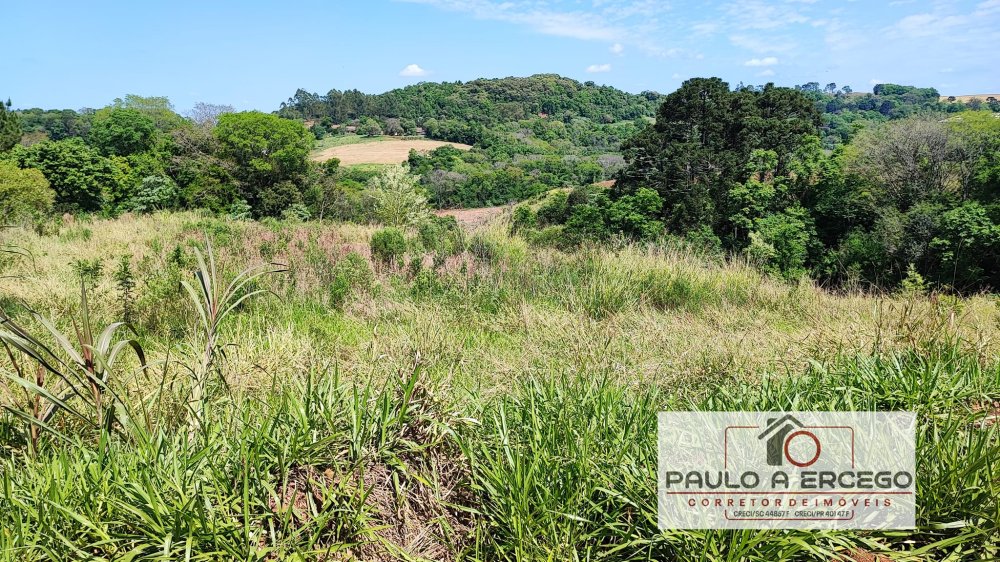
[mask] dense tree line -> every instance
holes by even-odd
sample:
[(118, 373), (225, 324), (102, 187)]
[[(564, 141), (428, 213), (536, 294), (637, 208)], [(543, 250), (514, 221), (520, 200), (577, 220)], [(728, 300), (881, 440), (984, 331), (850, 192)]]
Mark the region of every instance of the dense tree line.
[(942, 100), (937, 89), (891, 84), (876, 84), (870, 93), (856, 93), (849, 87), (838, 88), (834, 82), (822, 88), (815, 81), (795, 88), (811, 99), (822, 114), (821, 138), (825, 147), (830, 149), (850, 141), (854, 134), (867, 126), (891, 120), (901, 119), (920, 114), (931, 113), (954, 113), (970, 109), (988, 108), (995, 112), (1000, 111), (1000, 103), (995, 99), (974, 99), (962, 104), (953, 98)]
[(634, 119), (652, 115), (661, 96), (654, 92), (630, 94), (609, 86), (599, 86), (591, 82), (584, 83), (552, 74), (542, 74), (522, 78), (482, 79), (466, 82), (421, 83), (381, 94), (365, 94), (357, 90), (331, 90), (325, 96), (300, 90), (280, 107), (279, 116), (317, 120), (328, 118), (334, 123), (346, 123), (366, 117), (378, 119), (399, 118), (412, 120), (421, 125), (429, 119), (475, 122), (487, 126), (522, 120), (538, 115), (583, 117), (605, 123)]
[[(275, 115), (202, 104), (187, 118), (177, 115), (167, 99), (127, 96), (98, 111), (11, 111), (9, 103), (0, 105), (0, 220), (10, 222), (50, 210), (114, 213), (197, 207), (244, 217), (288, 216), (378, 221), (395, 202), (412, 200), (438, 207), (468, 207), (503, 204), (541, 196), (540, 205), (518, 207), (513, 226), (536, 242), (564, 247), (621, 236), (638, 239), (678, 236), (713, 251), (742, 256), (766, 270), (791, 279), (806, 274), (833, 284), (886, 287), (931, 285), (965, 291), (1000, 287), (1000, 122), (996, 100), (961, 103), (942, 102), (935, 90), (881, 83), (869, 95), (812, 83), (789, 89), (768, 85), (733, 88), (718, 78), (690, 79), (669, 96), (633, 95), (546, 75), (522, 79), (484, 80), (465, 84), (422, 84), (375, 97), (348, 92), (324, 97), (299, 95)], [(307, 158), (318, 131), (307, 131), (300, 118), (357, 118), (358, 134), (413, 134), (420, 125), (432, 136), (469, 142), (472, 151), (443, 147), (427, 154), (411, 153), (407, 172), (340, 167), (337, 161), (315, 164)], [(326, 127), (322, 134), (343, 134), (347, 127)], [(611, 190), (593, 184), (615, 177)]]
[[(5, 179), (11, 192), (33, 192), (32, 201), (49, 202), (55, 211), (115, 213), (180, 208), (205, 208), (221, 212), (237, 210), (256, 216), (276, 216), (307, 199), (314, 182), (307, 156), (314, 139), (301, 123), (258, 112), (232, 113), (229, 107), (202, 105), (198, 121), (177, 115), (167, 98), (129, 96), (99, 110), (82, 113), (68, 111), (48, 112), (31, 110), (14, 115), (24, 126), (23, 144), (11, 147), (0, 156), (7, 165)], [(7, 217), (39, 210), (38, 204), (4, 205)], [(42, 186), (35, 175), (15, 175), (8, 170), (11, 164), (22, 170), (38, 172), (45, 180)]]
[(624, 146), (625, 165), (612, 192), (587, 188), (549, 197), (535, 215), (527, 208), (519, 212), (519, 228), (557, 228), (538, 237), (559, 242), (603, 239), (616, 233), (637, 238), (677, 235), (727, 253), (742, 255), (765, 270), (791, 278), (809, 274), (837, 285), (854, 284), (882, 287), (933, 285), (963, 291), (1000, 287), (1000, 119), (991, 111), (920, 114), (869, 126), (854, 135), (851, 143), (831, 152), (822, 149), (820, 114), (807, 91), (772, 86), (730, 88), (722, 80), (692, 78), (663, 101), (654, 123)]

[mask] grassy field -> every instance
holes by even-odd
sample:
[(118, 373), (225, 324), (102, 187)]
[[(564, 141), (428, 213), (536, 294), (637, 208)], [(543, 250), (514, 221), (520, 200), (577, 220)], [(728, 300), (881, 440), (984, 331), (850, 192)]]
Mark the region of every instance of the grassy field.
[[(23, 328), (23, 349), (79, 348), (77, 334), (87, 339), (81, 304), (81, 273), (93, 332), (126, 317), (134, 325), (147, 367), (128, 352), (95, 364), (108, 381), (92, 384), (65, 349), (53, 353), (53, 369), (40, 384), (30, 355), (0, 353), (0, 370), (8, 376), (0, 398), (6, 409), (0, 428), (0, 559), (237, 560), (862, 560), (872, 552), (902, 560), (988, 560), (1000, 556), (997, 405), (1000, 398), (1000, 309), (995, 295), (958, 299), (944, 295), (832, 293), (805, 281), (788, 285), (763, 276), (744, 264), (700, 255), (674, 244), (585, 248), (571, 254), (531, 247), (500, 224), (464, 233), (456, 252), (432, 256), (433, 241), (412, 232), (402, 263), (373, 262), (368, 243), (375, 226), (229, 221), (190, 212), (9, 229), (0, 241), (0, 308)], [(667, 409), (826, 410), (907, 409), (918, 412), (918, 526), (914, 532), (663, 532), (656, 530), (655, 413)], [(26, 419), (73, 388), (87, 388), (34, 433)], [(253, 265), (276, 270), (253, 277), (227, 301), (221, 288)], [(206, 240), (211, 240), (216, 272), (207, 260)], [(240, 293), (264, 291), (238, 303)], [(233, 311), (218, 322), (213, 312)]]
[(410, 150), (427, 151), (446, 145), (450, 145), (463, 150), (469, 150), (471, 146), (459, 143), (445, 142), (412, 137), (397, 138), (393, 137), (367, 137), (351, 134), (340, 136), (331, 135), (319, 141), (309, 157), (313, 160), (322, 162), (334, 158), (339, 158), (344, 166), (363, 164), (399, 164), (406, 161)]
[(977, 99), (984, 103), (991, 97), (1000, 99), (1000, 94), (976, 94), (974, 95), (941, 96), (939, 100), (943, 102), (950, 101), (949, 97), (955, 97), (954, 101), (965, 103), (974, 99)]

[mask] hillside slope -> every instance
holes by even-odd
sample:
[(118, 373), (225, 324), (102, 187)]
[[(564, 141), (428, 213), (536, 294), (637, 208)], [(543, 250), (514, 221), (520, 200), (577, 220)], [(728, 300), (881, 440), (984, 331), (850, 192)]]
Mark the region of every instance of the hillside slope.
[(416, 120), (419, 124), (429, 119), (474, 120), (484, 125), (515, 121), (543, 114), (548, 115), (568, 114), (605, 122), (620, 121), (652, 116), (662, 96), (657, 92), (631, 94), (609, 86), (599, 86), (592, 82), (583, 83), (554, 74), (539, 74), (534, 76), (476, 80), (468, 82), (425, 82), (379, 94), (365, 94), (355, 89), (344, 91), (330, 90), (325, 96), (299, 89), (287, 102), (281, 104), (280, 115), (292, 118), (320, 119), (327, 118), (338, 124), (362, 117), (383, 118), (395, 117)]

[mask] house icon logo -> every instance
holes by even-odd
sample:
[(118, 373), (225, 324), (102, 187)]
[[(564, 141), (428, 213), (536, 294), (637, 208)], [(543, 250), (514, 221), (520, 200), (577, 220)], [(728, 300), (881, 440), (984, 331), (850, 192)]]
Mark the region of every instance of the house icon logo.
[[(766, 458), (768, 466), (783, 466), (786, 461), (792, 465), (801, 468), (809, 467), (819, 460), (822, 452), (822, 448), (819, 438), (802, 424), (798, 419), (789, 414), (779, 418), (768, 418), (766, 428), (758, 437), (758, 440), (764, 440), (766, 444)], [(794, 442), (796, 445), (798, 459), (789, 451)]]

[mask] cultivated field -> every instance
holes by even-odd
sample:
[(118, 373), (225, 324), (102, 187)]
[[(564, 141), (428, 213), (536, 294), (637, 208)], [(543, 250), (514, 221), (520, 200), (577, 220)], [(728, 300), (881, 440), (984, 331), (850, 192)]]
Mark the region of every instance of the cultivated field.
[(362, 141), (355, 143), (323, 148), (311, 154), (311, 159), (320, 162), (339, 157), (342, 165), (347, 166), (361, 164), (399, 164), (406, 161), (411, 149), (419, 151), (429, 151), (446, 145), (450, 145), (462, 150), (469, 150), (471, 146), (459, 143), (437, 141), (422, 139), (396, 139), (388, 137), (380, 137), (369, 141)]

